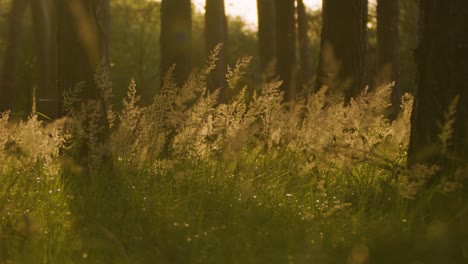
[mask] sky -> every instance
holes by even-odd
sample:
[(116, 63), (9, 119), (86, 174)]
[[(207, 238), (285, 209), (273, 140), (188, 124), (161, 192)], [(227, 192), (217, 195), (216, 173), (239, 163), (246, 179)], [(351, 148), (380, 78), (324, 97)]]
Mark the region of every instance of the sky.
[[(243, 18), (249, 25), (253, 27), (257, 25), (257, 17), (256, 0), (225, 0), (225, 7), (227, 15), (235, 16), (239, 16)], [(322, 0), (304, 0), (304, 4), (309, 8), (314, 9), (320, 8)], [(195, 0), (194, 3), (197, 10), (204, 13), (205, 1), (207, 0)]]

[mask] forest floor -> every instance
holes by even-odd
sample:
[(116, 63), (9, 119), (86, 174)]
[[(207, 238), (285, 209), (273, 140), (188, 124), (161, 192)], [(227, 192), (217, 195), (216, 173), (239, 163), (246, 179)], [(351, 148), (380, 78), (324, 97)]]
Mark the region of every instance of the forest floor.
[[(12, 124), (7, 113), (0, 115), (0, 263), (351, 263), (468, 263), (468, 193), (466, 189), (467, 169), (460, 168), (454, 175), (443, 175), (438, 168), (419, 165), (407, 168), (406, 163), (411, 105), (410, 96), (404, 97), (402, 112), (396, 120), (386, 120), (385, 115), (391, 91), (390, 87), (363, 94), (347, 106), (323, 90), (292, 106), (284, 108), (278, 82), (266, 85), (259, 96), (254, 95), (248, 105), (244, 100), (244, 90), (228, 104), (216, 104), (217, 93), (208, 94), (203, 82), (206, 76), (194, 76), (182, 89), (171, 86), (146, 107), (139, 107), (135, 84), (131, 84), (122, 111), (107, 116), (112, 128), (107, 142), (100, 144), (99, 136), (102, 131), (96, 111), (70, 108), (69, 117), (47, 124), (39, 120), (35, 108), (27, 120)], [(234, 86), (241, 67), (235, 67), (229, 82)], [(90, 102), (81, 108), (100, 104)]]
[(391, 175), (371, 166), (362, 166), (346, 172), (330, 170), (326, 175), (311, 173), (297, 178), (294, 155), (277, 150), (268, 155), (244, 154), (230, 161), (213, 164), (189, 160), (161, 163), (164, 173), (143, 174), (127, 162), (116, 158), (111, 174), (97, 174), (87, 179), (79, 179), (80, 185), (63, 173), (61, 177), (50, 177), (45, 174), (22, 177), (19, 171), (2, 175), (2, 190), (0, 197), (0, 263), (325, 263), (466, 263), (468, 256), (468, 217), (466, 194), (459, 192), (444, 194), (433, 188), (422, 191), (413, 199), (404, 198), (400, 193), (398, 183)]

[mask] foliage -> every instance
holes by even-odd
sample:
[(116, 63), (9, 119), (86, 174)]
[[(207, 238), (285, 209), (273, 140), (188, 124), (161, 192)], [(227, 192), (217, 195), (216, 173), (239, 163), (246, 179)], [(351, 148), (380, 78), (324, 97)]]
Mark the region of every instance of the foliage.
[[(156, 1), (126, 0), (118, 0), (116, 1), (111, 1), (111, 11), (112, 17), (111, 22), (110, 47), (110, 51), (112, 59), (112, 75), (113, 81), (119, 88), (124, 87), (132, 77), (136, 79), (144, 89), (140, 91), (144, 99), (144, 103), (149, 104), (154, 96), (159, 78), (161, 74), (159, 69), (160, 53), (159, 37), (160, 33), (160, 2)], [(116, 98), (121, 98), (125, 96), (125, 89), (115, 89)]]
[[(102, 120), (91, 120), (84, 128), (82, 118), (97, 109), (96, 102), (82, 102), (76, 98), (81, 85), (68, 92), (69, 117), (47, 124), (38, 120), (34, 112), (26, 121), (8, 122), (8, 112), (0, 116), (0, 179), (3, 183), (0, 192), (0, 262), (38, 261), (64, 263), (88, 261), (102, 263), (143, 263), (157, 260), (164, 263), (215, 262), (279, 262), (360, 263), (364, 261), (384, 263), (427, 261), (462, 260), (468, 231), (462, 223), (467, 220), (466, 198), (461, 190), (466, 171), (462, 170), (448, 181), (428, 185), (437, 168), (429, 168), (422, 165), (407, 170), (405, 165), (409, 131), (409, 116), (413, 101), (410, 95), (404, 95), (401, 115), (394, 121), (389, 121), (384, 114), (388, 106), (391, 85), (371, 91), (366, 91), (344, 106), (341, 97), (324, 88), (288, 104), (283, 103), (279, 80), (264, 84), (250, 99), (245, 94), (246, 89), (241, 82), (250, 59), (239, 60), (229, 71), (229, 88), (239, 92), (226, 104), (217, 103), (218, 93), (207, 90), (205, 79), (214, 67), (219, 46), (211, 55), (205, 68), (194, 72), (180, 88), (174, 84), (169, 70), (163, 86), (150, 105), (141, 106), (135, 80), (130, 83), (121, 112), (108, 108), (107, 117), (116, 116), (108, 142), (102, 145), (93, 140), (103, 128)], [(90, 170), (73, 161), (74, 142), (84, 139), (90, 150), (109, 152), (108, 163)], [(111, 89), (106, 70), (100, 69), (95, 79), (107, 99)], [(102, 161), (98, 155), (90, 155), (87, 159)], [(437, 249), (440, 254), (434, 257), (432, 251)], [(448, 243), (451, 249), (439, 246)]]

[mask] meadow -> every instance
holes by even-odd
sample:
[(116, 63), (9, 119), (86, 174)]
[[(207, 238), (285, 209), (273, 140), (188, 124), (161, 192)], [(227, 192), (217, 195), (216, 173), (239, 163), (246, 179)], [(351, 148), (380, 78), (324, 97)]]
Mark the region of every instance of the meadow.
[(206, 67), (193, 73), (181, 88), (173, 82), (169, 71), (161, 91), (150, 105), (140, 105), (136, 82), (130, 83), (122, 111), (113, 111), (111, 103), (112, 86), (105, 68), (98, 70), (95, 79), (107, 104), (108, 130), (92, 115), (95, 102), (80, 100), (80, 83), (66, 93), (64, 102), (68, 115), (53, 122), (41, 119), (41, 113), (34, 106), (27, 120), (11, 120), (8, 112), (1, 114), (0, 122), (0, 263), (353, 263), (468, 263), (468, 208), (466, 186), (467, 168), (446, 176), (435, 166), (418, 165), (407, 169), (406, 158), (409, 138), (412, 95), (404, 95), (401, 113), (394, 121), (387, 118), (392, 85), (364, 92), (345, 106), (341, 96), (326, 89), (305, 94), (293, 103), (284, 104), (278, 79), (265, 84), (255, 93), (243, 85), (243, 76), (250, 58), (240, 60), (228, 73), (229, 88), (235, 95), (228, 104), (217, 104), (218, 92), (209, 92), (205, 80), (217, 60), (215, 51)]

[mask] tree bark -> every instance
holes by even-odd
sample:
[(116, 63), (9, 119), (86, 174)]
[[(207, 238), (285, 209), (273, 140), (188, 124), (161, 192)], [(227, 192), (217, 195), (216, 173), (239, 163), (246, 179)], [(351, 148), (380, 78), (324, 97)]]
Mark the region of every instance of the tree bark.
[(21, 43), (21, 38), (23, 27), (24, 18), (29, 0), (15, 0), (10, 3), (12, 4), (8, 20), (8, 32), (6, 38), (6, 42), (5, 55), (3, 65), (2, 77), (0, 85), (0, 111), (8, 110), (12, 108), (15, 99), (16, 87), (17, 70)]
[(277, 45), (276, 60), (276, 70), (279, 77), (283, 82), (280, 88), (284, 91), (284, 95), (285, 101), (290, 101), (295, 98), (297, 91), (297, 75), (296, 52), (296, 38), (295, 11), (294, 0), (276, 0), (276, 21), (276, 41)]
[(258, 43), (260, 62), (260, 71), (262, 74), (262, 81), (270, 81), (274, 76), (274, 70), (276, 62), (276, 32), (274, 29), (276, 26), (275, 1), (269, 0), (257, 0), (258, 22)]
[(104, 11), (107, 0), (72, 0), (66, 1), (60, 0), (56, 0), (57, 20), (57, 45), (59, 94), (63, 94), (63, 91), (72, 88), (78, 83), (84, 81), (85, 85), (83, 93), (85, 99), (100, 100), (100, 93), (94, 81), (94, 74), (99, 64), (103, 59), (108, 60), (105, 56), (108, 52), (107, 32), (105, 27), (107, 14)]
[(52, 41), (51, 34), (50, 8), (47, 0), (30, 0), (34, 27), (38, 59), (37, 65), (38, 73), (38, 88), (36, 92), (37, 98), (37, 104), (38, 110), (51, 118), (58, 118), (58, 92), (53, 80), (52, 58), (51, 45)]
[(307, 15), (305, 6), (302, 0), (297, 0), (297, 18), (298, 30), (299, 50), (300, 54), (301, 76), (301, 81), (302, 85), (306, 85), (310, 83), (313, 79), (312, 74), (313, 69), (312, 68), (312, 54), (309, 45), (309, 40), (308, 33), (309, 29)]
[[(466, 120), (468, 112), (468, 33), (468, 1), (462, 0), (421, 0), (420, 5), (420, 42), (416, 55), (416, 59), (418, 66), (418, 83), (415, 93), (415, 100), (411, 123), (412, 123), (408, 162), (409, 166), (419, 163), (433, 164), (437, 163), (449, 169), (466, 163), (468, 156), (468, 124)], [(446, 123), (447, 119), (444, 115), (458, 95), (459, 100), (456, 106), (456, 113), (450, 118), (455, 120), (445, 150), (440, 140), (441, 130), (440, 125)]]
[(169, 69), (175, 64), (176, 66), (174, 73), (174, 81), (180, 85), (184, 83), (189, 75), (191, 70), (192, 56), (192, 28), (191, 5), (191, 0), (162, 0), (161, 5), (161, 34), (160, 38), (161, 58), (161, 88), (163, 84), (163, 78)]
[(321, 47), (317, 77), (316, 89), (318, 89), (323, 86), (327, 86), (332, 90), (342, 92), (347, 102), (362, 91), (367, 81), (365, 72), (367, 37), (367, 0), (323, 0), (322, 13), (322, 17), (323, 23), (321, 37)]
[(399, 0), (377, 0), (377, 40), (378, 44), (377, 51), (377, 86), (381, 86), (386, 85), (392, 82), (396, 82), (391, 95), (392, 110), (390, 116), (394, 118), (399, 112), (401, 101), (401, 95), (399, 79), (400, 63), (400, 55), (399, 16)]
[[(80, 114), (77, 120), (82, 131), (78, 137), (81, 141), (74, 154), (76, 161), (89, 170), (99, 169), (101, 165), (109, 161), (107, 151), (102, 151), (109, 136), (109, 125), (107, 117), (107, 110), (106, 99), (94, 78), (96, 71), (102, 62), (109, 61), (105, 57), (108, 53), (108, 49), (106, 21), (109, 14), (106, 10), (107, 0), (55, 0), (57, 19), (57, 46), (59, 94), (76, 86), (76, 84), (84, 81), (80, 95), (83, 104), (79, 106)], [(61, 104), (60, 114), (64, 114), (65, 110)]]
[(212, 90), (220, 89), (220, 102), (227, 102), (227, 84), (226, 80), (227, 64), (226, 54), (227, 46), (227, 22), (225, 12), (224, 0), (206, 0), (205, 27), (205, 35), (207, 54), (208, 54), (220, 43), (223, 45), (218, 55), (218, 59), (216, 67), (210, 75), (210, 80), (209, 85)]
[(51, 109), (55, 109), (56, 113), (56, 117), (60, 117), (61, 113), (61, 100), (64, 96), (60, 93), (60, 89), (58, 79), (58, 43), (57, 39), (58, 25), (57, 20), (58, 22), (56, 6), (54, 3), (55, 0), (48, 0), (49, 7), (50, 21), (50, 31), (51, 37), (49, 52), (50, 50), (50, 63), (51, 73), (50, 71), (51, 86), (50, 93), (53, 89), (54, 94), (50, 95), (53, 101), (54, 97), (56, 99), (55, 106), (51, 106)]

